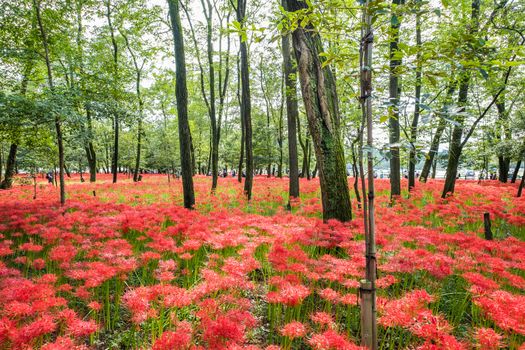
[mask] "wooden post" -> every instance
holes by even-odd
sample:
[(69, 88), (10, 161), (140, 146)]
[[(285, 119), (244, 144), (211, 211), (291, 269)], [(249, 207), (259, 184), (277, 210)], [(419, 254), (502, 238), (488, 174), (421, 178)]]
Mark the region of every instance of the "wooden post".
[(484, 231), (485, 239), (488, 240), (493, 240), (493, 234), (491, 230), (491, 224), (490, 213), (486, 212), (485, 214), (484, 212)]
[(360, 280), (360, 294), (361, 314), (360, 312), (361, 320), (361, 345), (366, 347), (369, 349), (373, 349), (375, 344), (373, 326), (374, 322), (373, 301), (373, 290), (372, 283), (366, 279)]
[(94, 197), (96, 197), (96, 192), (94, 189), (92, 192)]

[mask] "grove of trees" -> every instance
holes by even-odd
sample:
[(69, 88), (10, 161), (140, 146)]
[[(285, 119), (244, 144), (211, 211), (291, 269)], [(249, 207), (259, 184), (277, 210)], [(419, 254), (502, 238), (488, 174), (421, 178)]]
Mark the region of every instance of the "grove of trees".
[[(338, 0), (320, 1), (284, 0), (271, 2), (256, 0), (145, 1), (141, 0), (26, 0), (2, 2), (0, 9), (0, 157), (1, 189), (12, 187), (14, 173), (58, 171), (61, 203), (66, 201), (65, 177), (72, 171), (89, 172), (89, 181), (96, 182), (98, 172), (112, 173), (115, 183), (119, 172), (127, 172), (138, 182), (142, 172), (181, 173), (185, 191), (184, 205), (190, 209), (194, 204), (192, 177), (196, 174), (208, 174), (213, 178), (211, 191), (216, 191), (220, 174), (236, 175), (249, 199), (255, 175), (290, 177), (289, 198), (299, 197), (298, 177), (320, 177), (324, 218), (346, 221), (353, 217), (347, 175), (356, 177), (353, 190), (360, 201), (363, 195), (357, 181), (369, 172), (361, 163), (368, 153), (374, 156), (374, 169), (384, 168), (390, 179), (392, 200), (403, 194), (400, 178), (408, 177), (408, 190), (434, 176), (438, 167), (445, 170), (443, 198), (453, 193), (456, 180), (467, 169), (477, 170), (486, 179), (493, 171), (500, 182), (516, 182), (525, 156), (524, 72), (525, 6), (521, 1), (455, 0), (439, 1), (401, 0), (370, 2)], [(371, 20), (371, 35), (376, 43), (368, 66), (362, 62), (362, 30), (367, 26), (361, 13), (365, 5)], [(365, 146), (366, 109), (361, 102), (369, 98), (375, 107), (371, 116), (376, 135), (371, 150)], [(360, 85), (362, 69), (373, 71), (371, 96), (362, 95)]]

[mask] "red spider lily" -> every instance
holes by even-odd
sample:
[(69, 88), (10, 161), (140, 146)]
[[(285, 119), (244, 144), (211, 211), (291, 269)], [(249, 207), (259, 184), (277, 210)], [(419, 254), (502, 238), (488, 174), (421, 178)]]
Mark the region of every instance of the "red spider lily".
[(476, 348), (483, 350), (494, 350), (502, 348), (504, 345), (502, 341), (503, 340), (503, 336), (497, 333), (491, 328), (479, 328), (476, 329), (473, 337), (476, 341)]
[(486, 315), (490, 317), (502, 330), (511, 330), (520, 334), (525, 335), (525, 308), (522, 306), (525, 305), (525, 296), (519, 295), (514, 295), (508, 292), (500, 290), (498, 290), (484, 296), (481, 296), (474, 299), (474, 303), (480, 307)]
[(338, 333), (333, 330), (327, 330), (326, 332), (313, 334), (311, 338), (308, 340), (308, 344), (315, 350), (353, 350), (366, 349), (356, 345), (348, 340), (345, 336)]
[(321, 328), (333, 328), (335, 325), (334, 321), (331, 315), (325, 312), (316, 312), (310, 315), (310, 319), (315, 323), (321, 326)]
[(182, 350), (187, 349), (190, 347), (192, 336), (192, 327), (190, 323), (186, 322), (178, 322), (176, 331), (168, 331), (164, 332), (160, 338), (153, 344), (152, 350), (167, 350), (178, 349)]
[(297, 321), (293, 321), (285, 325), (280, 329), (280, 333), (284, 336), (289, 338), (292, 339), (303, 337), (306, 335), (306, 326), (302, 323)]

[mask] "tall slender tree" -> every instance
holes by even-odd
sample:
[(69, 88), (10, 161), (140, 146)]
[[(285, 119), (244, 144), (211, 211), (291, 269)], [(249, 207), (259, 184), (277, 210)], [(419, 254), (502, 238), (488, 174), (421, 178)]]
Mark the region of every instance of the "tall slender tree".
[[(106, 0), (106, 18), (110, 32), (112, 51), (112, 63), (113, 67), (112, 74), (112, 88), (113, 98), (117, 100), (117, 86), (119, 83), (119, 64), (118, 60), (119, 54), (119, 49), (115, 34), (115, 30), (112, 17), (113, 13), (111, 2), (111, 0)], [(112, 176), (112, 182), (116, 184), (117, 180), (119, 161), (119, 139), (120, 123), (119, 116), (120, 112), (117, 108), (113, 108), (112, 115), (113, 113), (113, 126), (114, 132), (113, 147), (112, 164), (111, 168)]]
[[(40, 0), (33, 0), (33, 4), (44, 50), (44, 56), (46, 67), (48, 86), (53, 95), (55, 89), (53, 79), (53, 75), (50, 56), (50, 52), (48, 38), (43, 21), (41, 13), (42, 12)], [(60, 204), (64, 206), (66, 199), (64, 172), (64, 151), (61, 116), (57, 113), (55, 113), (54, 121), (56, 133), (58, 149), (58, 154), (60, 190)]]
[(390, 66), (389, 89), (389, 131), (390, 153), (390, 173), (391, 195), (392, 197), (401, 195), (400, 150), (400, 123), (399, 102), (401, 86), (399, 82), (399, 67), (402, 63), (402, 55), (399, 49), (399, 40), (401, 21), (401, 17), (400, 10), (405, 1), (403, 0), (392, 0), (392, 6), (390, 22), (390, 43), (389, 48)]
[[(298, 152), (297, 147), (297, 121), (299, 117), (299, 112), (297, 98), (297, 87), (296, 80), (297, 70), (293, 60), (291, 48), (291, 37), (288, 33), (282, 36), (283, 67), (285, 79), (285, 90), (286, 106), (288, 133), (289, 183), (289, 199), (298, 198), (300, 189), (299, 184)], [(286, 0), (282, 0), (283, 8), (286, 4)]]
[(181, 168), (183, 187), (184, 207), (192, 210), (195, 204), (195, 199), (193, 183), (193, 175), (191, 155), (191, 135), (188, 118), (188, 94), (186, 78), (186, 67), (183, 35), (180, 17), (180, 11), (179, 0), (168, 0), (169, 12), (171, 22), (174, 45), (176, 68), (176, 94), (178, 118), (179, 140), (180, 148)]
[(414, 113), (411, 125), (410, 134), (410, 148), (409, 159), (408, 182), (408, 190), (410, 191), (415, 185), (415, 173), (417, 161), (417, 152), (416, 145), (420, 115), (421, 92), (422, 88), (422, 57), (421, 18), (421, 1), (417, 0), (415, 9), (416, 13), (416, 46), (417, 50), (416, 57), (416, 66), (415, 89), (415, 102)]
[(252, 135), (251, 100), (250, 86), (249, 69), (249, 61), (246, 30), (246, 20), (247, 0), (237, 0), (236, 6), (231, 0), (236, 12), (237, 21), (240, 27), (240, 72), (239, 72), (241, 80), (241, 115), (244, 125), (244, 148), (246, 155), (246, 176), (244, 186), (244, 191), (248, 199), (251, 199), (252, 193), (254, 170)]

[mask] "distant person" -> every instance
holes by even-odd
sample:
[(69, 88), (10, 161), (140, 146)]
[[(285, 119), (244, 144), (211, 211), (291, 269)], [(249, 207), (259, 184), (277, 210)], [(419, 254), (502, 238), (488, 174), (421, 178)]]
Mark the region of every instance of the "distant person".
[(47, 179), (49, 184), (53, 184), (54, 177), (52, 172), (51, 171), (46, 174), (46, 179)]

